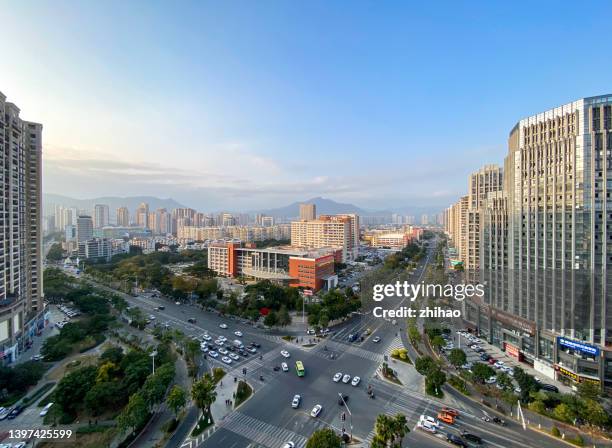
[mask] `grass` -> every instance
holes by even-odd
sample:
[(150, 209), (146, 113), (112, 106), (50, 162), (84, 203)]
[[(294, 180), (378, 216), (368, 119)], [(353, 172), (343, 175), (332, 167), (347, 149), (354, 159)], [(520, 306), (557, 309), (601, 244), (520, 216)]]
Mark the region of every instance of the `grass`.
[(245, 381), (241, 381), (238, 383), (238, 387), (236, 395), (235, 404), (234, 408), (236, 408), (242, 403), (249, 399), (252, 394), (253, 390)]
[(453, 387), (463, 394), (467, 396), (471, 395), (470, 394), (465, 381), (455, 376), (451, 375), (448, 380), (448, 383)]
[(202, 416), (199, 420), (196, 426), (192, 432), (191, 435), (193, 437), (197, 437), (209, 427), (213, 424), (213, 421), (212, 416), (207, 416), (209, 417)]
[(287, 336), (282, 336), (282, 339), (286, 341), (290, 341), (289, 342), (293, 341), (294, 337), (289, 335), (285, 335)]
[(87, 434), (103, 432), (107, 431), (112, 426), (108, 425), (83, 425), (85, 426), (81, 426), (76, 429), (76, 434)]
[(405, 358), (400, 357), (402, 356), (397, 356), (391, 355), (392, 358), (399, 361), (412, 365), (412, 361), (406, 356)]
[(226, 371), (224, 369), (217, 367), (215, 368), (213, 368), (213, 380), (215, 384), (219, 383), (224, 376), (226, 375)]

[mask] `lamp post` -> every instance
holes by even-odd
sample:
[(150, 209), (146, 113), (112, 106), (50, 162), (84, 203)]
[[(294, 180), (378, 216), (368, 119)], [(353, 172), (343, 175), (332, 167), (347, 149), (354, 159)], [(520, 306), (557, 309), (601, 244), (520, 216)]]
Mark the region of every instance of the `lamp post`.
[(156, 357), (158, 353), (155, 349), (150, 355), (152, 358), (152, 372), (154, 375), (155, 371), (155, 355)]

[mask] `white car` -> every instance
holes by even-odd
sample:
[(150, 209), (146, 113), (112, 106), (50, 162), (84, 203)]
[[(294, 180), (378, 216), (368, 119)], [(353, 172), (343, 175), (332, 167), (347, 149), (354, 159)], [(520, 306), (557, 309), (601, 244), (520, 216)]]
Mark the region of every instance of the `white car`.
[(380, 336), (377, 336), (373, 338), (373, 342), (376, 343), (380, 342), (381, 340)]
[(223, 341), (222, 341), (218, 339), (219, 340), (215, 340), (214, 343), (216, 345), (221, 346), (223, 345)]
[(294, 396), (291, 404), (292, 408), (296, 409), (299, 407), (301, 400), (301, 396), (298, 394), (294, 395)]
[(485, 380), (486, 385), (487, 384), (493, 384), (497, 382), (496, 376), (492, 376)]
[(52, 407), (54, 403), (52, 402), (50, 402), (43, 408), (39, 414), (40, 416), (44, 416), (48, 413), (50, 408)]
[(226, 342), (227, 340), (227, 338), (225, 336), (221, 335), (216, 338), (221, 341)]
[(222, 347), (218, 349), (218, 352), (223, 355), (227, 355), (228, 354), (228, 350)]
[(176, 300), (175, 305), (179, 305), (182, 303), (178, 301), (177, 302)]
[(288, 372), (289, 371), (287, 363), (283, 362), (281, 363), (281, 367), (284, 372)]
[(355, 387), (359, 385), (360, 381), (360, 377), (359, 376), (354, 376), (351, 382), (351, 385)]
[(202, 339), (206, 341), (208, 341), (212, 340), (212, 337), (210, 335), (204, 334), (203, 336), (202, 334)]
[(229, 353), (229, 355), (228, 355), (232, 360), (237, 361), (241, 358), (236, 354), (234, 353)]
[(503, 361), (497, 361), (494, 365), (495, 368), (500, 369), (505, 366)]
[(206, 346), (202, 346), (202, 345), (200, 346), (201, 352), (206, 353), (209, 351), (208, 347)]
[(284, 350), (283, 349), (280, 353), (283, 357), (288, 358), (290, 357), (290, 353), (288, 351)]
[(335, 374), (333, 378), (333, 381), (337, 383), (338, 382), (342, 379), (343, 374), (339, 372)]
[(285, 444), (281, 447), (284, 448), (295, 448), (295, 444), (291, 441), (287, 441), (289, 442), (285, 442)]
[(214, 358), (216, 358), (220, 355), (215, 351), (211, 351), (207, 354), (210, 356)]
[(342, 379), (342, 382), (346, 384), (351, 380), (351, 376), (347, 374), (345, 374)]
[(419, 422), (422, 422), (427, 423), (436, 427), (439, 427), (440, 425), (439, 421), (436, 419), (430, 416), (425, 415), (421, 415), (419, 419)]
[(242, 337), (243, 335), (244, 334), (240, 331), (235, 331), (234, 334), (239, 337)]
[(219, 324), (219, 327), (222, 329), (226, 329), (228, 328), (227, 324), (223, 323)]
[(230, 363), (231, 365), (232, 361), (229, 357), (225, 356), (220, 360), (225, 363), (229, 365)]
[(418, 424), (417, 422), (417, 427), (422, 430), (432, 433), (436, 433), (437, 429), (436, 426), (428, 421), (424, 420), (419, 420)]
[(315, 405), (311, 412), (311, 417), (315, 417), (315, 418), (321, 413), (322, 407), (320, 404), (316, 404), (318, 405)]

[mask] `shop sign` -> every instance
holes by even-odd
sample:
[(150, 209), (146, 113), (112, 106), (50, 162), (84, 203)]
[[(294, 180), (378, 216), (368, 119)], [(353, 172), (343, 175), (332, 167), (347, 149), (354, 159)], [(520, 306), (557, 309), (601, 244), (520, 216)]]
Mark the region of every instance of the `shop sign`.
[(596, 357), (599, 355), (600, 351), (598, 347), (582, 342), (572, 340), (559, 336), (557, 338), (557, 345), (561, 347), (566, 347), (576, 351), (590, 355)]

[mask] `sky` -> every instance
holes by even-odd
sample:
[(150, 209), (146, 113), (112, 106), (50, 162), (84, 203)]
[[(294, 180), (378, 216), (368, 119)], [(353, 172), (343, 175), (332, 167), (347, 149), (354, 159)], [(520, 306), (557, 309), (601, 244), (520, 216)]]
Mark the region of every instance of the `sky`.
[(0, 72), (0, 91), (20, 107), (22, 118), (43, 123), (44, 191), (80, 198), (146, 195), (172, 198), (201, 210), (247, 210), (280, 206), (319, 195), (374, 210), (411, 205), (445, 207), (467, 191), (467, 175), (487, 163), (503, 163), (509, 131), (519, 119), (583, 97), (612, 93), (612, 43), (609, 20), (612, 2), (533, 2), (284, 1), (100, 1), (4, 1), (0, 13), (4, 41)]

